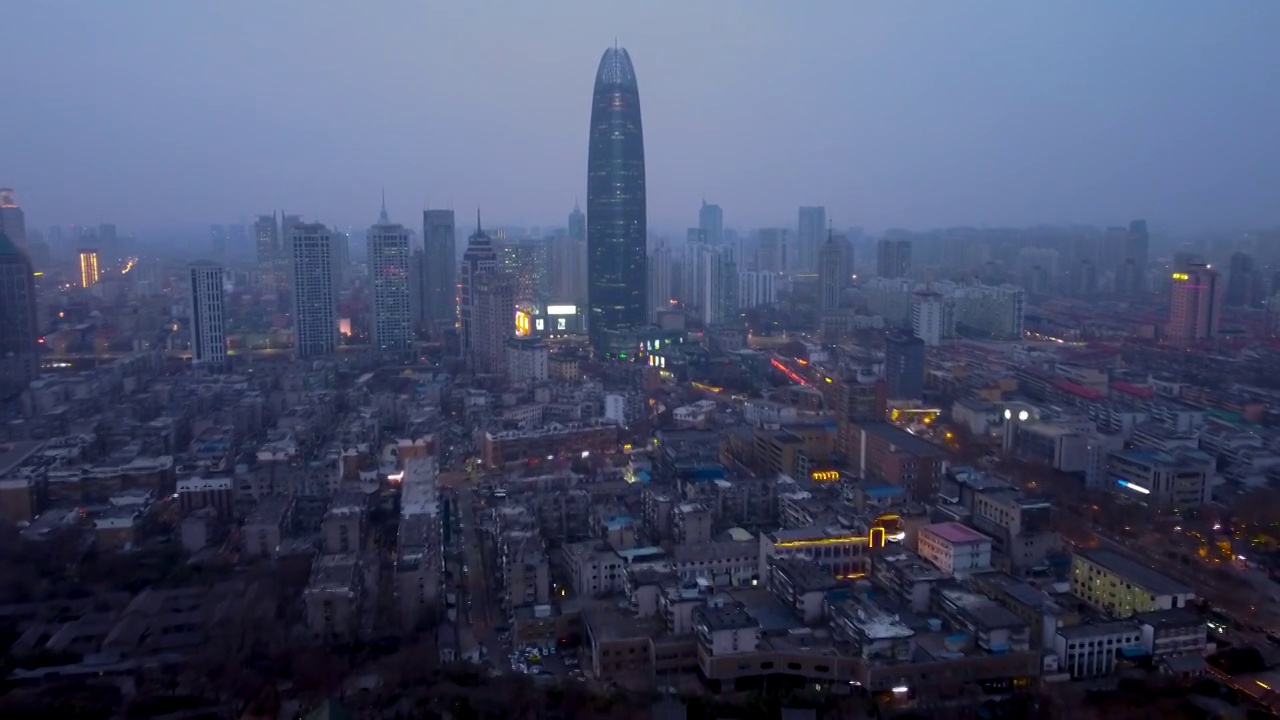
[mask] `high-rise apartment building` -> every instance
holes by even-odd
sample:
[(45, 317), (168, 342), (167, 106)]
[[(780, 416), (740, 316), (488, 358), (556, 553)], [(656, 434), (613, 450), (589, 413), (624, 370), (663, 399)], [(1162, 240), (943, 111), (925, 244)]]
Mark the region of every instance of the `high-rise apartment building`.
[(220, 370), (225, 368), (227, 357), (225, 326), (225, 309), (223, 279), (223, 268), (214, 262), (197, 262), (190, 267), (190, 319), (192, 358), (193, 366), (199, 369)]
[(797, 237), (796, 270), (807, 273), (812, 273), (818, 270), (819, 259), (818, 255), (827, 237), (827, 224), (825, 207), (819, 206), (803, 207), (799, 207), (799, 216)]
[(657, 247), (649, 254), (648, 263), (648, 279), (650, 286), (648, 295), (650, 304), (650, 322), (656, 322), (658, 313), (670, 309), (670, 302), (673, 297), (672, 290), (672, 259), (670, 250), (665, 243), (660, 241)]
[(403, 353), (411, 349), (413, 337), (410, 307), (409, 280), (410, 269), (409, 232), (403, 225), (391, 223), (386, 213), (385, 200), (378, 221), (369, 229), (367, 237), (369, 270), (373, 299), (373, 345), (376, 351), (388, 353)]
[[(282, 288), (287, 286), (292, 274), (291, 267), (292, 256), (290, 239), (293, 235), (293, 229), (303, 223), (301, 216), (297, 215), (287, 215), (282, 212), (281, 216), (279, 242), (279, 251), (276, 255), (274, 270), (275, 276), (278, 280), (278, 286)], [(330, 231), (330, 256), (331, 278), (333, 270), (333, 231)]]
[(693, 248), (692, 260), (694, 271), (692, 279), (694, 283), (694, 305), (703, 324), (709, 326), (730, 322), (737, 319), (739, 311), (739, 280), (737, 267), (728, 249), (704, 244)]
[(911, 322), (913, 335), (929, 346), (935, 346), (940, 344), (941, 339), (952, 336), (954, 332), (954, 310), (949, 301), (939, 293), (926, 291), (913, 293), (911, 299)]
[(740, 309), (744, 310), (762, 306), (771, 305), (777, 302), (776, 285), (776, 276), (771, 273), (764, 273), (753, 271), (739, 272), (739, 303)]
[(894, 334), (886, 338), (885, 363), (885, 383), (887, 398), (894, 400), (920, 400), (923, 396), (925, 365), (925, 343), (920, 338)]
[(331, 355), (337, 347), (337, 326), (333, 279), (331, 233), (324, 224), (293, 223), (290, 227), (290, 240), (292, 275), (295, 354), (301, 359)]
[(699, 214), (699, 227), (703, 241), (713, 246), (719, 247), (725, 243), (722, 207), (715, 204), (709, 204), (703, 199)]
[(550, 291), (551, 259), (551, 243), (544, 238), (502, 242), (498, 247), (499, 271), (513, 273), (517, 278), (517, 300), (525, 302), (545, 301)]
[(25, 216), (23, 210), (16, 202), (13, 197), (13, 188), (0, 188), (0, 231), (7, 235), (11, 243), (20, 251), (26, 254), (29, 250), (25, 222)]
[(594, 86), (588, 153), (587, 239), (588, 247), (588, 328), (596, 351), (603, 351), (606, 331), (645, 325), (649, 309), (647, 301), (647, 229), (644, 152), (639, 91), (634, 68), (626, 49), (615, 47), (606, 50), (599, 65)]
[(877, 247), (877, 276), (885, 278), (901, 278), (906, 276), (911, 266), (912, 245), (910, 240), (900, 239), (881, 239)]
[(1206, 264), (1193, 264), (1184, 270), (1173, 273), (1170, 301), (1170, 315), (1166, 330), (1167, 335), (1172, 341), (1186, 343), (1213, 339), (1220, 330), (1221, 315), (1224, 298), (1224, 289), (1221, 275)]
[(81, 287), (87, 289), (98, 283), (100, 278), (99, 261), (98, 249), (87, 248), (83, 248), (78, 251), (78, 258), (80, 274)]
[(478, 209), (476, 231), (470, 237), (463, 258), (459, 274), (459, 284), (458, 301), (461, 336), (461, 346), (463, 357), (469, 362), (473, 362), (478, 318), (475, 313), (475, 286), (481, 276), (491, 274), (497, 271), (498, 257), (492, 238), (482, 230)]
[(518, 280), (514, 274), (502, 272), (489, 272), (476, 275), (471, 289), (474, 305), (472, 309), (473, 325), (471, 329), (472, 350), (470, 359), (473, 371), (479, 374), (505, 374), (507, 356), (506, 341), (515, 336), (516, 299)]
[(419, 259), (421, 264), (419, 271), (422, 277), (422, 312), (425, 323), (434, 331), (453, 327), (457, 324), (458, 306), (456, 239), (455, 215), (453, 210), (423, 210), (423, 254)]
[(37, 322), (36, 293), (33, 268), (29, 259), (4, 230), (0, 230), (0, 399), (8, 399), (22, 392), (39, 373), (39, 327)]

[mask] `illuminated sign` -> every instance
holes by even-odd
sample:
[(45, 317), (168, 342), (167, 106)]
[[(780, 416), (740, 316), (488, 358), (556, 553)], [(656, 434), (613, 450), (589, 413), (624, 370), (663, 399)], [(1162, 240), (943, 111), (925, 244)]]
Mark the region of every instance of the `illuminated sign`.
[(840, 472), (837, 470), (821, 470), (811, 472), (811, 480), (819, 482), (825, 482), (839, 480), (840, 478)]
[(524, 311), (518, 311), (515, 316), (516, 336), (521, 337), (527, 336), (531, 334), (532, 322), (529, 314)]
[(1190, 279), (1188, 273), (1177, 272), (1172, 274), (1172, 279), (1176, 281), (1186, 281)]
[(552, 316), (577, 315), (577, 309), (575, 305), (547, 305), (547, 314)]
[(1150, 489), (1145, 488), (1123, 479), (1117, 479), (1117, 485), (1136, 492), (1146, 495), (1151, 493)]
[(545, 331), (545, 320), (542, 318), (535, 318), (535, 326), (536, 330), (541, 331)]

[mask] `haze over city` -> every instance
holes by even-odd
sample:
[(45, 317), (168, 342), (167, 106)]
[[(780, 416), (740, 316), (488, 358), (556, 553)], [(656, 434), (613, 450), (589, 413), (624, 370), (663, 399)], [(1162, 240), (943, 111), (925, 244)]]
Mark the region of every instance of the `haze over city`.
[(1204, 2), (1038, 3), (606, 3), (386, 2), (350, 5), (296, 2), (157, 3), (123, 0), (115, 2), (15, 3), (6, 8), (0, 43), (8, 72), (0, 172), (39, 225), (110, 222), (133, 229), (221, 223), (278, 207), (332, 224), (364, 227), (376, 214), (380, 187), (386, 187), (392, 218), (409, 221), (424, 207), (485, 208), (498, 223), (558, 225), (584, 189), (591, 76), (601, 48), (617, 40), (632, 53), (642, 95), (651, 229), (684, 228), (703, 197), (724, 207), (727, 225), (755, 227), (791, 221), (797, 204), (825, 205), (838, 226), (927, 228), (954, 225), (1110, 224), (1144, 216), (1157, 228), (1249, 227), (1275, 223), (1280, 156), (1274, 131), (1280, 100), (1267, 81), (1280, 61), (1270, 34), (1280, 23), (1280, 4), (1242, 2), (1230, 10)]

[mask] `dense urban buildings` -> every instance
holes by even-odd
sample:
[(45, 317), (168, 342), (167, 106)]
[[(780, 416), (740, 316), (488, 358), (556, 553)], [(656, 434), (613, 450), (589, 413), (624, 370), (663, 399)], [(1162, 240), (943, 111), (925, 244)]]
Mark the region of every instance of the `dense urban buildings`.
[(226, 310), (223, 283), (223, 268), (214, 262), (200, 262), (192, 265), (190, 272), (190, 322), (192, 361), (197, 368), (217, 371), (225, 368), (227, 357), (226, 324)]
[[(305, 223), (298, 215), (196, 217), (189, 233), (106, 223), (29, 226), (8, 192), (0, 191), (0, 631), (4, 644), (0, 717), (143, 716), (345, 717), (352, 702), (361, 717), (676, 718), (717, 713), (746, 717), (1123, 717), (1129, 709), (1174, 719), (1167, 702), (1196, 707), (1196, 717), (1280, 711), (1280, 396), (1280, 231), (1188, 232), (1165, 224), (970, 226), (927, 230), (834, 228), (825, 209), (776, 198), (780, 214), (708, 202), (692, 182), (672, 201), (680, 216), (649, 226), (637, 84), (627, 51), (614, 47), (602, 59), (592, 100), (587, 202), (564, 217), (573, 188), (554, 188), (533, 224), (488, 220), (458, 249), (452, 210), (424, 209), (421, 244), (385, 210), (370, 228)], [(730, 200), (744, 168), (718, 163), (706, 196)], [(846, 191), (795, 187), (799, 199)], [(23, 225), (26, 248), (6, 234)]]
[(603, 347), (603, 334), (607, 331), (643, 326), (648, 319), (646, 263), (647, 230), (644, 149), (639, 92), (635, 71), (626, 49), (614, 47), (606, 50), (600, 62), (594, 85), (589, 137), (587, 191), (588, 293), (588, 327), (597, 350)]

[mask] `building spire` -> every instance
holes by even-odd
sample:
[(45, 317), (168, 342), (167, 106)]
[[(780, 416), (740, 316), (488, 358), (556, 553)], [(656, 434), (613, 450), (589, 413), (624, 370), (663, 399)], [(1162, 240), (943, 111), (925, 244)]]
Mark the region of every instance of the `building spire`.
[(385, 186), (381, 190), (381, 207), (379, 219), (379, 224), (389, 224), (389, 219), (386, 206), (385, 191)]
[(483, 234), (482, 229), (481, 220), (480, 209), (481, 208), (477, 207), (477, 224), (476, 235), (478, 236)]

